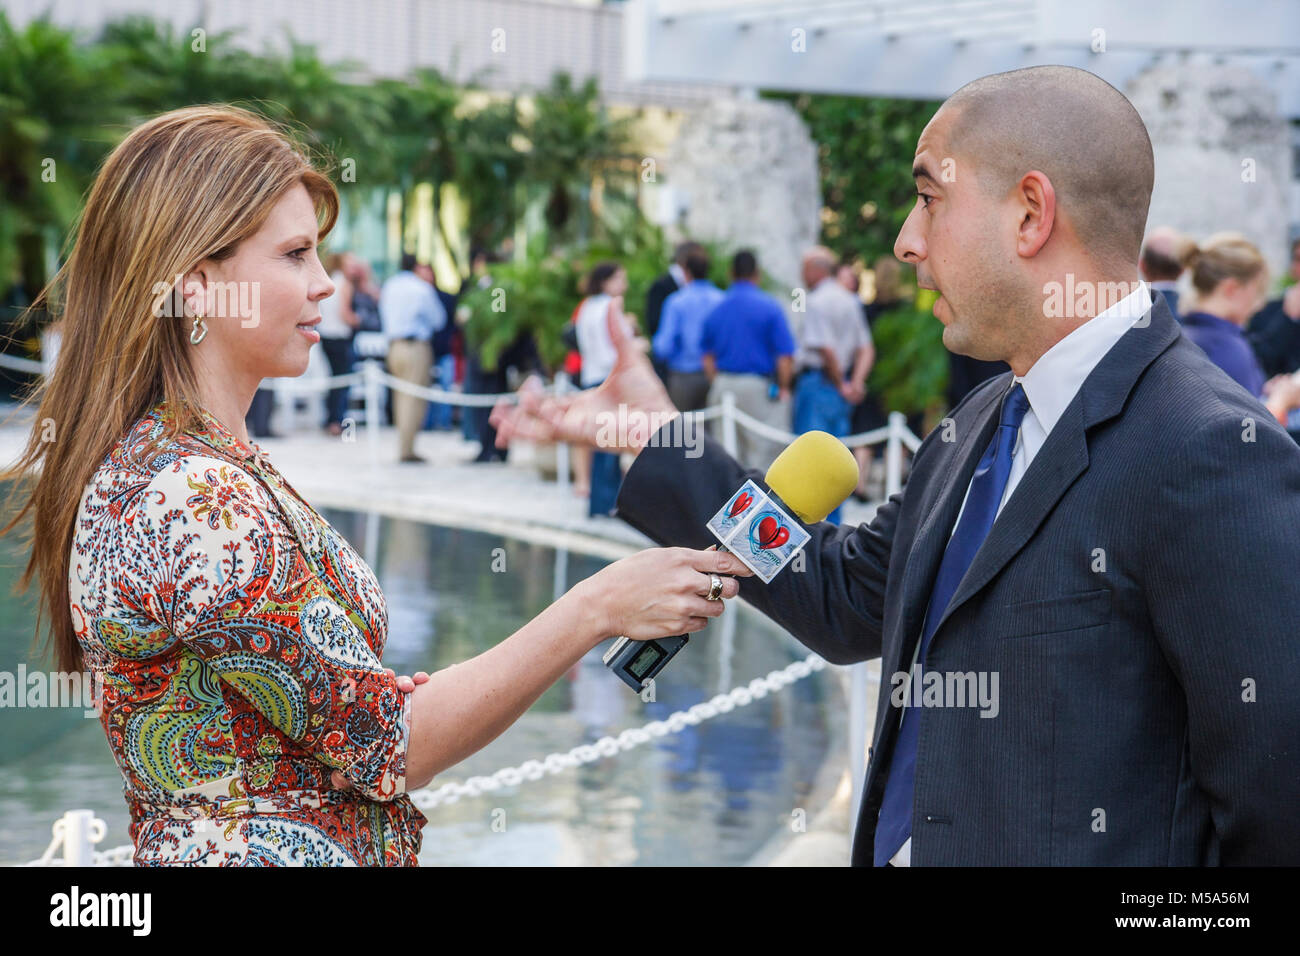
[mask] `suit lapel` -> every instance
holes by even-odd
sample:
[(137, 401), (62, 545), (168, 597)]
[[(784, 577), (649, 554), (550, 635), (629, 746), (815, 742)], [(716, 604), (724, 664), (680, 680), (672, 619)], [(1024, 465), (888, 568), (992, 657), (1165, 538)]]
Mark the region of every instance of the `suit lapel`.
[[(909, 550), (904, 569), (902, 628), (900, 638), (887, 649), (882, 664), (883, 673), (892, 674), (902, 669), (902, 657), (910, 652), (914, 641), (919, 634), (935, 577), (959, 509), (976, 466), (996, 427), (1004, 385), (990, 388), (981, 408), (973, 413), (973, 420), (979, 423), (975, 428), (967, 429), (951, 459), (953, 465), (941, 479), (939, 489), (928, 506), (927, 513)], [(1009, 381), (1010, 376), (1005, 373), (1000, 378)]]
[(1089, 464), (1087, 429), (1119, 414), (1139, 376), (1152, 361), (1181, 335), (1162, 294), (1153, 294), (1153, 307), (1119, 339), (1090, 373), (1025, 472), (973, 560), (938, 624), (939, 628), (964, 603), (988, 583), (1026, 543), (1068, 489)]

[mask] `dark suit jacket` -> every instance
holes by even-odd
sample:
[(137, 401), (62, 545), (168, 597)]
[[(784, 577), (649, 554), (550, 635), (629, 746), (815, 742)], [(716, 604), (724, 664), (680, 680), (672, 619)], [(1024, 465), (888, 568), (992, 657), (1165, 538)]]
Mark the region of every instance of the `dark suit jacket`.
[(671, 273), (665, 273), (655, 279), (648, 291), (645, 310), (645, 333), (647, 337), (652, 339), (658, 329), (661, 318), (663, 306), (667, 297), (680, 287)]
[[(912, 861), (914, 865), (1120, 864), (1133, 865), (1300, 864), (1300, 450), (1262, 406), (1210, 362), (1182, 333), (1161, 296), (1146, 319), (1129, 330), (1091, 372), (1015, 489), (940, 621), (927, 660), (929, 670), (999, 674), (998, 716), (982, 718), (977, 707), (923, 707), (916, 761)], [(811, 525), (804, 571), (787, 568), (769, 585), (742, 577), (740, 594), (828, 661), (844, 664), (881, 656), (883, 678), (870, 761), (852, 855), (854, 864), (871, 865), (875, 826), (899, 722), (889, 677), (908, 668), (943, 550), (978, 458), (989, 443), (1010, 372), (983, 383), (952, 412), (953, 429), (935, 428), (914, 456), (907, 487), (882, 505), (869, 526)], [(620, 516), (661, 543), (701, 548), (715, 543), (704, 523), (754, 471), (746, 472), (710, 439), (700, 457), (680, 448), (645, 448), (626, 477), (617, 502)]]
[[(650, 287), (646, 298), (644, 331), (647, 338), (652, 340), (659, 327), (662, 315), (662, 310), (667, 297), (680, 288), (670, 271), (656, 278)], [(658, 375), (666, 382), (669, 374), (667, 363), (662, 358), (652, 354), (651, 361)]]
[(1270, 302), (1250, 319), (1245, 333), (1258, 359), (1266, 377), (1292, 372), (1300, 368), (1300, 322), (1292, 320), (1283, 311), (1281, 298)]

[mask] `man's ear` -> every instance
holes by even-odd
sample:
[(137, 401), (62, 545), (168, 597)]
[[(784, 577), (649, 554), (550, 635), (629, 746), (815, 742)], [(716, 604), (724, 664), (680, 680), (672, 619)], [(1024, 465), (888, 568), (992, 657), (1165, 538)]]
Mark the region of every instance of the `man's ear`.
[(1038, 254), (1049, 238), (1055, 225), (1055, 192), (1050, 180), (1040, 171), (1034, 170), (1025, 174), (1017, 185), (1014, 198), (1018, 206), (1020, 216), (1017, 228), (1017, 254), (1028, 259)]

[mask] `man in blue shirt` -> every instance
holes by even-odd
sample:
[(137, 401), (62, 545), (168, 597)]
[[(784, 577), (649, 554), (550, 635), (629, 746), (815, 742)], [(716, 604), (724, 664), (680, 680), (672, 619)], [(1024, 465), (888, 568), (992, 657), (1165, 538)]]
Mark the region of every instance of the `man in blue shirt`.
[(700, 342), (705, 318), (722, 299), (723, 294), (708, 278), (710, 261), (701, 247), (688, 254), (684, 267), (689, 283), (666, 298), (659, 328), (652, 340), (653, 353), (663, 359), (669, 370), (668, 391), (678, 410), (687, 411), (705, 407), (709, 389), (709, 381), (703, 370)]
[[(383, 332), (388, 341), (387, 365), (390, 373), (395, 377), (422, 387), (429, 387), (433, 360), (432, 337), (447, 323), (447, 315), (431, 284), (415, 274), (417, 260), (413, 254), (403, 253), (400, 263), (400, 271), (385, 281), (381, 290), (379, 306)], [(414, 439), (424, 420), (428, 400), (399, 391), (393, 395), (393, 414), (399, 435), (399, 461), (421, 463), (426, 460), (414, 453)]]
[[(759, 272), (754, 253), (744, 249), (735, 254), (732, 265), (733, 282), (722, 300), (705, 319), (701, 343), (703, 368), (711, 383), (707, 401), (710, 406), (720, 404), (724, 393), (732, 393), (737, 409), (773, 427), (789, 430), (792, 363), (796, 345), (781, 305), (757, 286)], [(780, 450), (780, 445), (738, 426), (736, 459), (748, 466), (765, 470)]]

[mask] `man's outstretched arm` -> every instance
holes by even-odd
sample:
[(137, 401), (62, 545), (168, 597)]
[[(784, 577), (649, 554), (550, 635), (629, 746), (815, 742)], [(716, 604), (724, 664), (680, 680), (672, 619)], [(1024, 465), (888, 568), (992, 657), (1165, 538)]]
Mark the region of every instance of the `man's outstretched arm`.
[[(741, 579), (740, 595), (829, 662), (845, 664), (880, 656), (885, 588), (891, 548), (902, 497), (901, 492), (882, 505), (870, 525), (851, 527), (825, 522), (804, 526), (811, 536), (802, 555), (766, 584), (756, 577)], [(716, 442), (701, 433), (691, 447), (668, 447), (673, 434), (681, 435), (680, 422), (664, 427), (640, 453), (623, 481), (617, 500), (617, 516), (661, 544), (701, 549), (717, 544), (706, 523), (749, 478), (766, 490), (762, 471), (744, 469)]]

